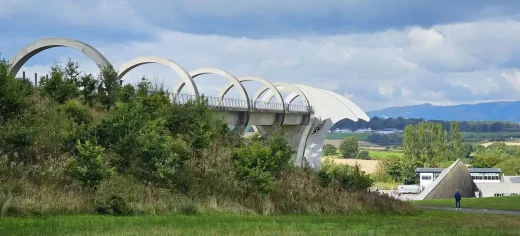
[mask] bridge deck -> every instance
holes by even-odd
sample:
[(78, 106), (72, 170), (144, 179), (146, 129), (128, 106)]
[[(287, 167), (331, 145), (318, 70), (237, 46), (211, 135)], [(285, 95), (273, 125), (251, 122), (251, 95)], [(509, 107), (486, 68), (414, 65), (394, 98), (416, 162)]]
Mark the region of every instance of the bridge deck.
[[(285, 107), (286, 114), (309, 114), (314, 112), (313, 108), (310, 106), (298, 104), (291, 104), (275, 102), (255, 101), (248, 101), (240, 99), (230, 98), (224, 98), (207, 96), (203, 96), (203, 98), (206, 102), (208, 108), (217, 110), (228, 111), (248, 111), (248, 102), (252, 113), (253, 112), (283, 113)], [(183, 105), (187, 103), (196, 99), (195, 95), (187, 94), (174, 94), (169, 95), (174, 103)]]

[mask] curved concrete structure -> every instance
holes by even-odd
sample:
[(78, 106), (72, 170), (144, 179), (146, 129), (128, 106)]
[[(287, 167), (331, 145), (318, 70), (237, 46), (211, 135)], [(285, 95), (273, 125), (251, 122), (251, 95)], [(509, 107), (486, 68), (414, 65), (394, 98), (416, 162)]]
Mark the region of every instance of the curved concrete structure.
[[(239, 119), (237, 119), (237, 122), (234, 127), (234, 131), (244, 131), (248, 123), (251, 110), (251, 106), (249, 97), (247, 92), (243, 86), (237, 78), (229, 73), (220, 69), (216, 68), (201, 68), (193, 71), (189, 72), (189, 75), (194, 79), (202, 75), (208, 74), (212, 74), (220, 76), (230, 81), (234, 86), (238, 88), (240, 95), (241, 99), (248, 102), (246, 103), (247, 110), (239, 115)], [(184, 87), (186, 82), (182, 81), (176, 86), (175, 91), (179, 94)]]
[(25, 63), (34, 56), (39, 53), (48, 49), (58, 47), (66, 47), (78, 50), (95, 62), (101, 70), (102, 68), (107, 66), (111, 66), (111, 64), (106, 57), (94, 48), (86, 43), (76, 40), (64, 38), (46, 38), (34, 42), (26, 46), (19, 51), (12, 57), (10, 61), (11, 69), (11, 74), (16, 75)]
[[(199, 92), (194, 79), (199, 76), (206, 74), (214, 74), (226, 78), (230, 82), (221, 91), (218, 98), (207, 97), (206, 105), (224, 116), (226, 122), (234, 127), (235, 131), (242, 132), (250, 121), (256, 130), (267, 136), (276, 127), (280, 125), (288, 142), (296, 152), (293, 158), (294, 164), (300, 166), (307, 165), (313, 168), (320, 168), (322, 149), (327, 132), (333, 124), (343, 119), (349, 119), (354, 121), (361, 120), (370, 121), (369, 117), (357, 106), (348, 99), (334, 92), (299, 84), (269, 82), (259, 77), (249, 76), (237, 78), (226, 71), (215, 68), (203, 68), (188, 72), (175, 62), (165, 58), (153, 56), (136, 57), (120, 66), (118, 77), (120, 79), (133, 69), (144, 64), (155, 63), (167, 66), (178, 74), (182, 79), (175, 89), (181, 100), (173, 100), (181, 104), (199, 96)], [(70, 47), (82, 52), (94, 61), (101, 69), (106, 66), (111, 66), (110, 62), (96, 49), (85, 43), (76, 40), (60, 38), (48, 38), (33, 42), (22, 49), (11, 59), (12, 73), (17, 74), (21, 67), (32, 57), (40, 52), (53, 47)], [(242, 83), (246, 81), (254, 81), (262, 83), (264, 87), (257, 91), (251, 100)], [(237, 88), (241, 96), (241, 100), (224, 97), (233, 86)], [(187, 83), (193, 95), (178, 94)], [(295, 98), (299, 98), (303, 101), (303, 105), (295, 104)], [(281, 92), (287, 92), (290, 94), (284, 98)], [(277, 103), (270, 101), (276, 96)]]
[[(282, 95), (275, 85), (268, 81), (259, 77), (249, 76), (243, 76), (245, 77), (240, 77), (238, 78), (239, 82), (253, 81), (262, 83), (262, 84), (273, 92), (275, 96), (279, 103), (284, 103), (284, 100)], [(234, 87), (235, 83), (231, 82), (223, 88), (220, 92), (218, 96), (219, 97), (223, 99), (230, 89)], [(284, 119), (286, 112), (286, 106), (282, 106), (282, 112), (283, 112), (277, 120), (280, 125), (283, 125)], [(253, 103), (258, 102), (256, 101), (258, 100), (254, 99), (252, 101)]]
[(191, 90), (192, 94), (198, 97), (199, 93), (197, 88), (192, 78), (187, 71), (182, 68), (182, 67), (173, 61), (165, 58), (154, 56), (146, 56), (142, 57), (138, 57), (131, 60), (125, 63), (119, 68), (118, 73), (119, 73), (118, 77), (120, 80), (129, 72), (133, 69), (139, 66), (152, 63), (164, 65), (172, 69), (175, 73), (179, 75), (183, 83), (183, 84), (188, 83)]

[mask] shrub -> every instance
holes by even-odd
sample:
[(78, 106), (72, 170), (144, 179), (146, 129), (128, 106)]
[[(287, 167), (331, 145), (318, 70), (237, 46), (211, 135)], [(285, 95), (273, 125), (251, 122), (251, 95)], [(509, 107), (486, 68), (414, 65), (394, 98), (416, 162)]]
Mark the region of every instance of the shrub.
[(72, 178), (81, 182), (85, 186), (90, 188), (94, 188), (98, 185), (104, 180), (108, 178), (112, 175), (114, 170), (110, 168), (103, 158), (102, 153), (103, 155), (104, 150), (103, 148), (92, 144), (87, 140), (83, 145), (79, 140), (76, 146), (77, 151), (75, 156), (69, 159), (67, 165), (67, 171)]
[(341, 152), (343, 157), (346, 158), (354, 158), (356, 157), (359, 150), (358, 142), (358, 138), (354, 136), (350, 136), (350, 137), (345, 138), (341, 143), (339, 147), (340, 152)]
[(358, 158), (364, 160), (370, 160), (370, 156), (369, 151), (365, 150), (361, 150), (358, 154)]
[(326, 156), (335, 155), (337, 153), (337, 149), (334, 145), (330, 144), (325, 144), (323, 150), (323, 155)]
[(322, 165), (322, 167), (319, 172), (320, 180), (323, 186), (332, 185), (338, 188), (345, 189), (361, 191), (365, 190), (373, 184), (372, 179), (361, 170), (359, 165), (352, 166), (346, 165), (339, 165), (330, 160), (326, 160)]
[(119, 216), (122, 215), (128, 215), (133, 213), (132, 210), (121, 196), (115, 195), (113, 195), (103, 201), (99, 202), (96, 204), (95, 211), (100, 214), (109, 215)]

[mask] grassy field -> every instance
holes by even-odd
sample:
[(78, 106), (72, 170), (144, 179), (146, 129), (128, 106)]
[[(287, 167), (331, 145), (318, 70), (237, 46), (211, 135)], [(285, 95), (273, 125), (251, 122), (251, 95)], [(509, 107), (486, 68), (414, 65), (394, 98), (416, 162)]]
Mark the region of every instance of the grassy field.
[(347, 137), (354, 136), (358, 138), (360, 140), (366, 140), (368, 136), (369, 136), (373, 133), (329, 133), (326, 138), (328, 139), (337, 140), (342, 140), (346, 138)]
[[(518, 140), (520, 137), (520, 132), (461, 132), (462, 135), (465, 141), (470, 142), (478, 142), (490, 139), (502, 137), (508, 140), (512, 137), (512, 140)], [(354, 136), (358, 137), (358, 139), (362, 141), (366, 141), (367, 137), (373, 133), (330, 133), (327, 135), (327, 139), (336, 140), (341, 140), (345, 138), (350, 136)]]
[(423, 211), (411, 216), (384, 216), (380, 215), (346, 216), (254, 216), (220, 215), (188, 216), (181, 215), (159, 216), (141, 216), (119, 217), (97, 216), (61, 216), (26, 218), (18, 218), (8, 217), (0, 218), (0, 232), (4, 235), (419, 235), (520, 235), (520, 216), (476, 214), (457, 212)]
[(370, 155), (371, 159), (376, 160), (383, 160), (391, 156), (394, 156), (401, 157), (405, 154), (403, 152), (399, 151), (378, 150), (368, 150)]
[[(494, 210), (505, 210), (520, 211), (520, 196), (508, 196), (504, 197), (500, 197), (478, 198), (469, 198), (461, 200), (461, 207), (464, 208), (487, 209)], [(450, 207), (454, 207), (455, 203), (453, 199), (438, 199), (434, 200), (413, 201), (412, 204), (419, 206), (431, 206)]]

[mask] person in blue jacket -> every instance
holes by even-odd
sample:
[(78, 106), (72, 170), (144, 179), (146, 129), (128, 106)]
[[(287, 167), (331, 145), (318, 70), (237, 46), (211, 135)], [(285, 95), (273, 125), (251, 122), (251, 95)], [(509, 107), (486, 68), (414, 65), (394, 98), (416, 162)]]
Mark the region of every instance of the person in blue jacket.
[(456, 202), (456, 209), (461, 209), (460, 203), (461, 197), (461, 195), (458, 190), (457, 190), (455, 194), (454, 193), (454, 197)]

